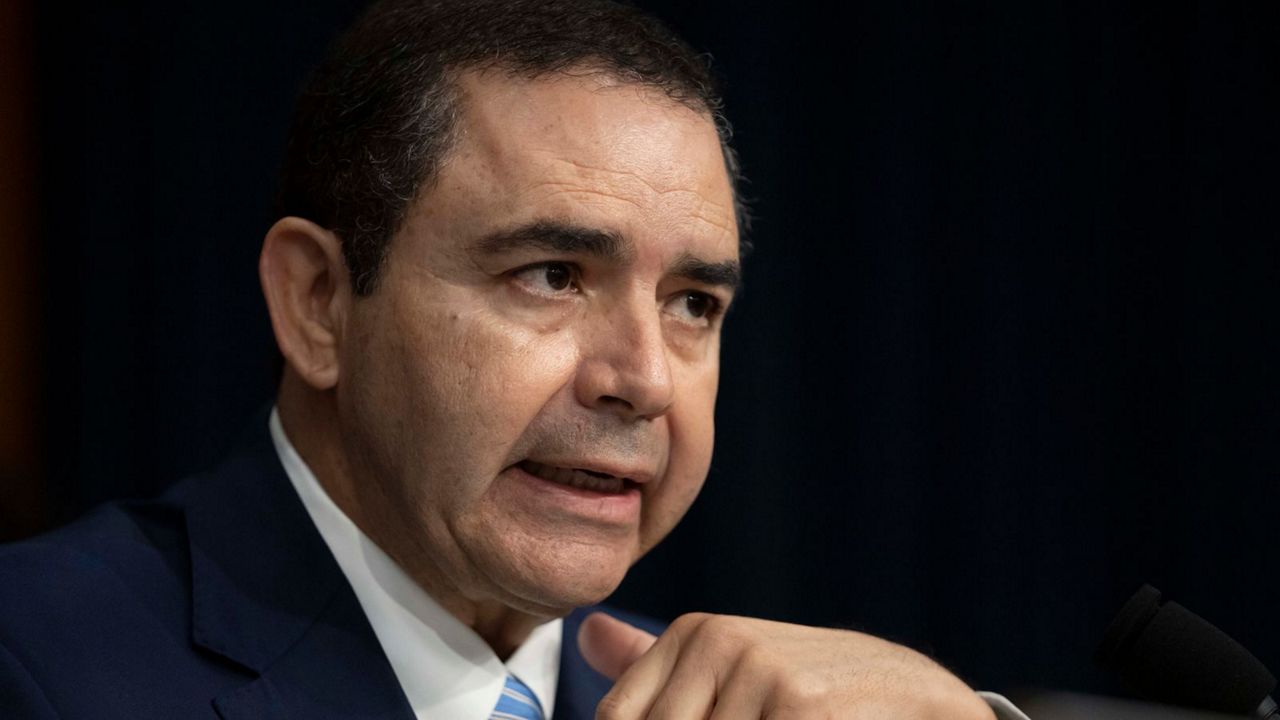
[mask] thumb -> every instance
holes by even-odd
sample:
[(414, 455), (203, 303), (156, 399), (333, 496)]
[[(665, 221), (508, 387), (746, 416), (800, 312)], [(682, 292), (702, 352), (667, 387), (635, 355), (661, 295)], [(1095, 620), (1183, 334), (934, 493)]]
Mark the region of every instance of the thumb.
[(650, 633), (601, 612), (594, 612), (583, 621), (577, 636), (579, 650), (589, 665), (598, 672), (615, 681), (653, 645), (657, 638)]

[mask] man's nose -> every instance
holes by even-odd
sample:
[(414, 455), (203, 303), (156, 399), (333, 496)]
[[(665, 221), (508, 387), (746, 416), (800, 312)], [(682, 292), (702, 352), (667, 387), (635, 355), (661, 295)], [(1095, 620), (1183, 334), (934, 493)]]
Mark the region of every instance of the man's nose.
[(660, 311), (650, 301), (645, 308), (643, 303), (637, 303), (637, 307), (619, 307), (593, 324), (583, 342), (584, 353), (578, 371), (576, 386), (579, 401), (586, 407), (614, 412), (628, 419), (652, 419), (666, 413), (674, 400), (675, 392), (667, 344), (663, 332)]

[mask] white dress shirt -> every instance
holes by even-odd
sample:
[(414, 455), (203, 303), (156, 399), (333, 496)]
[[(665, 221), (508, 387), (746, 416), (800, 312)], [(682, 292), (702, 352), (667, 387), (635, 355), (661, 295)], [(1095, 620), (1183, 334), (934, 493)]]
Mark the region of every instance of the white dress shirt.
[(504, 664), (477, 634), (446, 611), (375, 544), (333, 502), (287, 438), (275, 408), (270, 416), (270, 430), (275, 447), (287, 474), (311, 518), (351, 586), (418, 720), (487, 720), (497, 704), (509, 671), (532, 689), (548, 718), (552, 716), (559, 671), (562, 620), (552, 621), (539, 626)]
[[(418, 719), (487, 720), (497, 703), (509, 671), (534, 691), (548, 719), (552, 716), (559, 669), (562, 620), (541, 624), (504, 664), (478, 635), (443, 609), (381, 550), (333, 502), (285, 435), (277, 410), (271, 411), (270, 429), (275, 448), (287, 474), (311, 518), (352, 587)], [(1026, 716), (1000, 694), (981, 692), (1000, 720), (1027, 720)]]

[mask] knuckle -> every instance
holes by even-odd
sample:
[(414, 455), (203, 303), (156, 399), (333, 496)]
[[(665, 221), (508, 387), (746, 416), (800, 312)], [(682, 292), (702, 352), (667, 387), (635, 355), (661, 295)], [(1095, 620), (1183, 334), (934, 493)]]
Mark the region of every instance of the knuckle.
[(671, 623), (670, 628), (684, 635), (688, 635), (697, 631), (712, 616), (706, 613), (696, 613), (687, 613), (678, 617)]
[(737, 627), (739, 619), (735, 617), (726, 615), (711, 615), (704, 616), (702, 626), (709, 631), (719, 634), (723, 634), (732, 631)]
[(773, 652), (765, 645), (752, 644), (743, 649), (740, 655), (739, 663), (743, 670), (755, 677), (770, 675), (774, 672), (776, 662)]
[[(816, 678), (786, 675), (778, 678), (772, 683), (767, 704), (769, 718), (803, 718), (816, 720), (836, 717), (837, 707), (843, 707), (845, 712), (849, 709), (843, 703), (836, 705), (828, 687)], [(874, 714), (869, 717), (889, 717), (889, 715)]]
[(704, 619), (700, 627), (701, 632), (709, 640), (721, 647), (749, 646), (751, 638), (741, 619), (733, 616), (715, 615)]
[(830, 694), (830, 688), (822, 679), (812, 675), (788, 673), (781, 676), (775, 684), (775, 692), (781, 704), (787, 707), (798, 708), (806, 708), (820, 702)]

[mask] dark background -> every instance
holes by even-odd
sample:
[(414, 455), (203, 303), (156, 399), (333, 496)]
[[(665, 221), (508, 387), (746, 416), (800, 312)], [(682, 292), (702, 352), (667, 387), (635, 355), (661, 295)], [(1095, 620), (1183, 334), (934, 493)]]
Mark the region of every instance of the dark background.
[[(1274, 670), (1280, 670), (1274, 511), (1280, 491), (1280, 382), (1275, 373), (1280, 282), (1277, 162), (1280, 158), (1280, 3), (1274, 2), (860, 2), (838, 9), (724, 2), (643, 2), (716, 59), (757, 214), (746, 290), (726, 329), (717, 455), (707, 488), (683, 525), (629, 576), (615, 601), (663, 617), (700, 609), (864, 629), (929, 651), (981, 688), (1050, 687), (1115, 692), (1088, 659), (1109, 618), (1141, 581), (1150, 581), (1246, 643)], [(30, 150), (5, 172), (7, 186), (28, 190), (25, 244), (6, 239), (10, 281), (31, 286), (8, 303), (7, 326), (38, 318), (8, 350), (28, 363), (4, 382), (8, 399), (27, 397), (4, 431), (31, 435), (6, 472), (2, 533), (10, 538), (59, 523), (104, 499), (153, 494), (184, 474), (211, 465), (273, 389), (271, 338), (254, 271), (293, 95), (324, 46), (361, 6), (356, 0), (193, 3), (135, 0), (73, 11), (60, 4), (27, 2), (5, 35), (27, 49), (26, 84), (2, 106)]]

